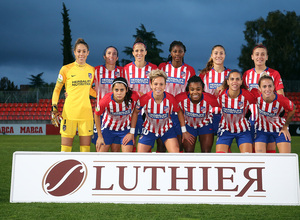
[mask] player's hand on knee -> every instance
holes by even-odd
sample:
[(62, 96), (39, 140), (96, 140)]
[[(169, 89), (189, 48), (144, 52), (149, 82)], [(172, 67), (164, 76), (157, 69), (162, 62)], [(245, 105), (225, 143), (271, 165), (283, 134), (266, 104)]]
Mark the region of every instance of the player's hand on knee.
[(104, 138), (99, 136), (98, 137), (98, 138), (96, 142), (96, 151), (99, 152), (102, 146), (105, 146)]

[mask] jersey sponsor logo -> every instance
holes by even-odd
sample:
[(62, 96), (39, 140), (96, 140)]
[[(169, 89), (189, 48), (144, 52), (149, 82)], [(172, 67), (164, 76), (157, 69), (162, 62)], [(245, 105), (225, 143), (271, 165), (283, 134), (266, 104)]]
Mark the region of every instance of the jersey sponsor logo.
[(149, 79), (147, 78), (131, 78), (130, 80), (130, 84), (149, 84)]
[(114, 80), (115, 79), (109, 78), (102, 78), (100, 82), (102, 84), (112, 84)]
[(75, 81), (72, 81), (72, 86), (82, 86), (91, 85), (91, 80), (79, 80)]
[(260, 114), (266, 116), (271, 117), (275, 117), (276, 115), (276, 113), (272, 113), (264, 111), (260, 109), (258, 109)]
[(249, 84), (249, 88), (251, 89), (255, 88), (258, 89), (259, 88), (258, 84)]
[(88, 73), (88, 76), (91, 80), (92, 78), (92, 73)]
[(177, 84), (184, 85), (185, 83), (185, 79), (173, 77), (168, 77), (166, 82), (169, 83)]
[(168, 117), (168, 113), (161, 114), (149, 113), (148, 112), (148, 116), (153, 119), (164, 119)]
[(243, 109), (237, 109), (227, 108), (223, 107), (222, 110), (224, 113), (229, 114), (242, 114), (243, 113)]
[(198, 113), (190, 112), (186, 111), (185, 114), (187, 117), (197, 118), (201, 118), (205, 117), (205, 113)]
[(71, 77), (75, 77), (77, 75), (71, 75)]
[(219, 87), (219, 85), (220, 87), (222, 83), (210, 83), (209, 85), (209, 89), (215, 89)]
[(58, 76), (57, 82), (62, 83), (63, 81), (63, 77), (60, 73)]
[(112, 112), (110, 113), (114, 116), (122, 116), (131, 114), (131, 109), (129, 109), (125, 111), (116, 112)]

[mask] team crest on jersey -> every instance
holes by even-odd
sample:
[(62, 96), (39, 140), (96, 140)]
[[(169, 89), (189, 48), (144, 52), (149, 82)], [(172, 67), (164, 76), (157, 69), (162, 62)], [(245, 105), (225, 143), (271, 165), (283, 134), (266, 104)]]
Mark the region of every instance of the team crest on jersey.
[(150, 71), (146, 71), (145, 74), (148, 78), (149, 76)]
[(205, 112), (206, 111), (206, 107), (204, 106), (203, 106), (200, 108), (201, 112)]
[(238, 104), (239, 108), (243, 108), (244, 104), (244, 102), (239, 102)]
[(278, 108), (277, 107), (273, 107), (272, 110), (275, 114), (278, 110)]
[(168, 112), (169, 110), (169, 106), (164, 106), (164, 108), (163, 108), (165, 112)]
[(118, 71), (115, 72), (115, 77), (120, 77), (120, 72)]
[(181, 77), (185, 77), (186, 76), (186, 72), (184, 71), (183, 71), (179, 74), (181, 74)]
[(63, 131), (66, 131), (66, 125), (63, 125)]
[(91, 80), (92, 78), (92, 73), (88, 73), (88, 76)]

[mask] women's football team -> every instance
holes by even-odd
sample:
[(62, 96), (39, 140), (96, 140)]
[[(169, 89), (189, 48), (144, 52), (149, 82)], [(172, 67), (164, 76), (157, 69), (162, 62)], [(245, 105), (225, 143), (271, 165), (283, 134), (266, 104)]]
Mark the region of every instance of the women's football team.
[[(168, 61), (157, 66), (146, 61), (147, 48), (142, 39), (137, 38), (133, 45), (133, 53), (134, 61), (128, 64), (124, 68), (117, 66), (118, 50), (114, 46), (110, 46), (105, 49), (103, 55), (105, 64), (94, 68), (86, 63), (89, 52), (89, 45), (82, 39), (78, 39), (74, 46), (75, 62), (62, 67), (58, 76), (52, 99), (52, 115), (57, 121), (60, 117), (61, 151), (68, 152), (72, 151), (73, 140), (77, 130), (80, 138), (80, 152), (90, 152), (91, 136), (98, 152), (151, 152), (156, 140), (158, 152), (194, 152), (196, 143), (199, 138), (201, 152), (211, 152), (215, 134), (217, 135), (216, 146), (216, 153), (224, 153), (231, 152), (230, 148), (234, 138), (241, 153), (275, 153), (277, 145), (279, 153), (291, 153), (291, 137), (288, 127), (295, 113), (296, 107), (289, 99), (284, 96), (284, 89), (281, 77), (277, 71), (266, 66), (268, 55), (267, 48), (261, 44), (254, 47), (251, 57), (255, 67), (247, 71), (243, 74), (236, 69), (232, 70), (224, 67), (225, 55), (225, 48), (221, 45), (215, 45), (212, 49), (209, 61), (197, 77), (194, 68), (184, 62), (186, 47), (181, 41), (174, 41), (170, 44)], [(64, 85), (66, 90), (66, 97), (62, 114), (58, 110), (57, 106), (60, 92)], [(90, 95), (97, 99), (94, 115), (94, 119), (90, 100)]]

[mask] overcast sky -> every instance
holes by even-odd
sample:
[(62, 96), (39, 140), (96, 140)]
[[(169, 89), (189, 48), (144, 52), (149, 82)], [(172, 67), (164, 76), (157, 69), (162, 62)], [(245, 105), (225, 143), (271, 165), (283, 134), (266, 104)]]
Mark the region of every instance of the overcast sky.
[(165, 44), (160, 48), (165, 52), (161, 56), (167, 57), (170, 43), (174, 40), (182, 41), (187, 49), (184, 62), (194, 67), (196, 71), (203, 68), (208, 60), (213, 46), (221, 43), (226, 49), (226, 55), (225, 66), (229, 68), (238, 68), (238, 57), (240, 53), (242, 44), (245, 44), (244, 36), (245, 22), (255, 20), (261, 17), (266, 18), (269, 12), (277, 10), (283, 11), (294, 11), (300, 16), (300, 0), (212, 0), (208, 1), (204, 0), (111, 0), (107, 1), (101, 0), (93, 0), (81, 1), (77, 0), (53, 1), (29, 0), (2, 0), (0, 4), (0, 43), (1, 47), (0, 60), (0, 78), (6, 76), (17, 85), (29, 83), (28, 77), (44, 72), (43, 79), (48, 83), (55, 82), (63, 61), (61, 42), (63, 38), (62, 7), (62, 1), (69, 10), (71, 31), (73, 43), (79, 38), (84, 38), (90, 47), (90, 54), (86, 62), (93, 66), (103, 64), (102, 54), (106, 46), (113, 45), (119, 49), (119, 59), (127, 58), (123, 52), (125, 46), (132, 46), (134, 39), (132, 35), (136, 33), (136, 29), (143, 23), (148, 31), (154, 31), (157, 38)]

